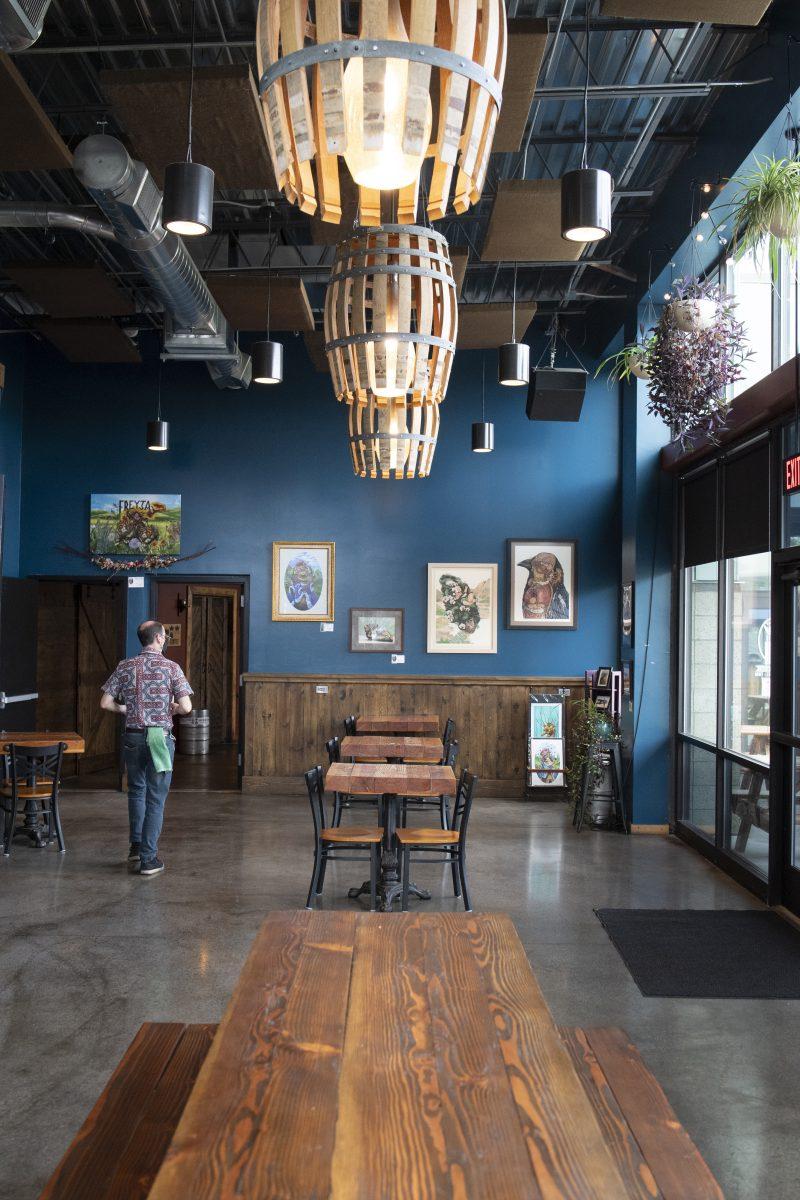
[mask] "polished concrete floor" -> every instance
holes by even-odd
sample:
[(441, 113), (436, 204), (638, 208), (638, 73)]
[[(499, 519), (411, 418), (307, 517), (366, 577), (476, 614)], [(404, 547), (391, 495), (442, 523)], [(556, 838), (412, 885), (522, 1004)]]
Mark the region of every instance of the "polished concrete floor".
[[(161, 847), (168, 869), (162, 876), (144, 880), (127, 874), (125, 799), (112, 791), (65, 796), (63, 813), (68, 853), (16, 845), (11, 859), (0, 859), (0, 1107), (4, 1113), (0, 1166), (0, 1198), (26, 1200), (36, 1196), (139, 1026), (145, 1020), (215, 1021), (220, 1017), (259, 924), (268, 910), (304, 905), (310, 865), (308, 801), (222, 793), (173, 795)], [(642, 997), (592, 911), (597, 906), (678, 907), (753, 907), (757, 902), (689, 849), (667, 838), (590, 832), (574, 835), (562, 805), (477, 800), (473, 815), (471, 875), (475, 908), (510, 911), (556, 1020), (566, 1025), (617, 1024), (629, 1031), (731, 1200), (788, 1200), (796, 1196), (800, 1174), (800, 1002), (650, 999)], [(346, 888), (365, 874), (358, 863), (329, 868), (324, 905), (347, 907)], [(415, 876), (433, 889), (432, 907), (457, 908), (438, 866), (419, 866)]]

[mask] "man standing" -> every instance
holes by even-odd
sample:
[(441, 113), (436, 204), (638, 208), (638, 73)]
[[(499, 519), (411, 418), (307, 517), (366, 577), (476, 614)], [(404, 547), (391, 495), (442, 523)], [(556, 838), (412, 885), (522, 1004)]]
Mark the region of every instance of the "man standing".
[(137, 634), (143, 650), (135, 657), (122, 660), (104, 685), (100, 705), (106, 711), (125, 714), (124, 752), (128, 779), (130, 842), (128, 861), (131, 865), (139, 863), (141, 876), (151, 876), (164, 871), (164, 865), (157, 854), (165, 803), (171, 782), (175, 745), (172, 729), (173, 716), (177, 713), (189, 714), (192, 708), (190, 697), (193, 692), (179, 665), (163, 656), (166, 637), (164, 626), (155, 620), (147, 620), (138, 627)]

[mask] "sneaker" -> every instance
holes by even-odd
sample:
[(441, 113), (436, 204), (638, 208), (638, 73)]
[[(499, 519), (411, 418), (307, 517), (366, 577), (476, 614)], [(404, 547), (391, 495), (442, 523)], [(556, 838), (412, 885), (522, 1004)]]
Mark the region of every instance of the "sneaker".
[(130, 863), (139, 862), (141, 855), (141, 843), (137, 842), (131, 842), (129, 849), (127, 862)]
[(146, 862), (142, 862), (140, 872), (141, 876), (151, 876), (162, 872), (165, 868), (164, 863), (156, 857)]

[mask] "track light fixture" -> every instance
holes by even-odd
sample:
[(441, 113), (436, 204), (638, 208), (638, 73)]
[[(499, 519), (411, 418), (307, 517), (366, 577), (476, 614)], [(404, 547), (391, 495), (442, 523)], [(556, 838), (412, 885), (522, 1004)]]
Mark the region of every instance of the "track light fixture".
[(168, 164), (165, 170), (165, 182), (162, 207), (162, 224), (169, 230), (181, 236), (198, 236), (208, 233), (212, 229), (213, 217), (214, 173), (210, 167), (192, 162), (193, 92), (195, 62), (196, 18), (196, 0), (192, 0), (191, 25), (191, 51), (188, 111), (188, 136), (186, 161)]
[(590, 78), (590, 5), (586, 3), (585, 34), (586, 38), (585, 61), (586, 70), (583, 103), (584, 141), (580, 168), (566, 173), (562, 179), (561, 199), (562, 207), (562, 239), (585, 243), (599, 240), (611, 233), (611, 207), (613, 180), (607, 171), (588, 167), (588, 98)]

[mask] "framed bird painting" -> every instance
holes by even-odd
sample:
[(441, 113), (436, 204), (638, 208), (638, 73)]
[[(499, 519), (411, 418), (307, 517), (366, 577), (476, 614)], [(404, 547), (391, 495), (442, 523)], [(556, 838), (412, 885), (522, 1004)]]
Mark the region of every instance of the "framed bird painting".
[(577, 542), (573, 540), (545, 541), (508, 539), (508, 605), (507, 628), (559, 629), (572, 630), (577, 629)]

